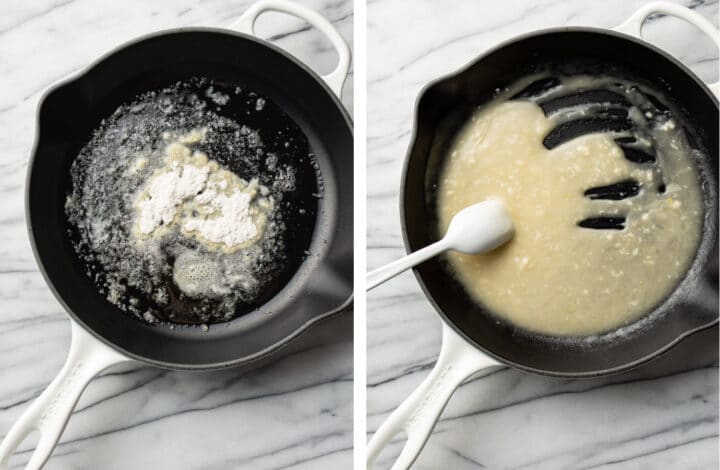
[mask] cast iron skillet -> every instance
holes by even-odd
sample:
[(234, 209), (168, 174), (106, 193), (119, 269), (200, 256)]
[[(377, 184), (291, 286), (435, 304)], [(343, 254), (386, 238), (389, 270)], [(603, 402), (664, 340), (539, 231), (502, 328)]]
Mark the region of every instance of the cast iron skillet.
[[(416, 128), (403, 173), (401, 212), (404, 241), (408, 252), (413, 252), (439, 239), (429, 221), (434, 219), (432, 189), (437, 180), (437, 170), (444, 142), (457, 127), (447, 126), (458, 109), (473, 108), (491, 98), (495, 89), (501, 88), (549, 63), (561, 63), (577, 71), (616, 68), (628, 71), (636, 78), (663, 91), (674, 100), (695, 145), (703, 151), (707, 160), (700, 165), (705, 193), (704, 208), (706, 215), (701, 243), (691, 268), (674, 293), (652, 313), (653, 322), (643, 322), (626, 334), (573, 341), (530, 335), (483, 311), (449, 275), (442, 261), (436, 258), (418, 267), (415, 274), (424, 292), (443, 319), (443, 344), (438, 361), (430, 376), (397, 408), (378, 430), (369, 443), (368, 464), (369, 469), (382, 449), (399, 431), (406, 430), (407, 441), (392, 469), (406, 469), (415, 461), (452, 393), (469, 376), (487, 367), (506, 365), (539, 374), (574, 378), (599, 376), (633, 368), (658, 356), (688, 336), (718, 323), (717, 179), (718, 169), (718, 117), (717, 84), (712, 85), (713, 91), (677, 60), (639, 39), (604, 29), (582, 28), (561, 28), (535, 32), (510, 40), (481, 57), (459, 72), (429, 85), (421, 94), (417, 107)], [(698, 26), (720, 44), (717, 33), (710, 23), (692, 11), (672, 4), (654, 3), (643, 8), (616, 30), (640, 38), (640, 27), (646, 17), (656, 12), (677, 16)]]
[[(52, 88), (40, 101), (36, 145), (29, 164), (26, 205), (29, 234), (38, 263), (51, 289), (72, 318), (72, 344), (69, 359), (58, 376), (8, 433), (0, 449), (0, 468), (6, 468), (8, 458), (29, 432), (37, 428), (41, 435), (27, 468), (39, 469), (50, 455), (84, 387), (99, 372), (112, 364), (133, 360), (160, 367), (176, 369), (205, 369), (248, 366), (275, 352), (318, 321), (345, 310), (351, 305), (353, 253), (353, 147), (352, 124), (338, 97), (349, 68), (350, 50), (338, 32), (321, 15), (293, 3), (280, 0), (264, 0), (251, 7), (233, 28), (244, 32), (207, 28), (185, 28), (152, 34), (123, 45), (78, 75)], [(201, 328), (173, 328), (149, 325), (128, 316), (104, 299), (86, 277), (67, 236), (63, 206), (70, 182), (68, 167), (101, 120), (119, 106), (146, 91), (170, 85), (193, 74), (249, 87), (271, 100), (293, 120), (307, 137), (310, 152), (315, 154), (324, 183), (323, 197), (318, 200), (314, 229), (308, 237), (308, 255), (281, 290), (256, 310), (204, 332)], [(324, 78), (317, 75), (296, 59), (266, 42), (253, 38), (253, 23), (267, 9), (296, 15), (322, 31), (332, 42), (340, 58), (337, 68)], [(271, 119), (259, 125), (260, 135), (277, 127)]]

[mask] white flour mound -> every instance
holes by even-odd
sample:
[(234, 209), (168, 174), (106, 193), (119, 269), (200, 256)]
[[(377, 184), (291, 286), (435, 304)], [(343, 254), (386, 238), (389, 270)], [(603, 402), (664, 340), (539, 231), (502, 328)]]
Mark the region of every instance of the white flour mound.
[(162, 137), (169, 142), (165, 149), (163, 165), (155, 170), (137, 196), (135, 204), (136, 220), (133, 234), (141, 241), (146, 241), (149, 237), (160, 238), (168, 234), (174, 227), (179, 227), (183, 235), (197, 240), (209, 249), (230, 252), (247, 247), (258, 241), (261, 236), (267, 213), (274, 209), (273, 198), (256, 197), (258, 192), (266, 194), (270, 191), (253, 180), (248, 183), (209, 158), (205, 153), (192, 150), (188, 145), (200, 143), (207, 133), (207, 128), (174, 137), (167, 133)]
[(219, 195), (210, 203), (220, 211), (220, 216), (212, 218), (190, 218), (183, 223), (183, 231), (196, 231), (209, 241), (231, 247), (243, 244), (250, 240), (257, 238), (259, 231), (252, 218), (250, 211), (250, 206), (252, 198), (250, 194), (240, 191), (236, 191), (231, 196)]
[(158, 226), (170, 224), (175, 217), (178, 206), (185, 200), (202, 190), (207, 180), (209, 168), (203, 168), (192, 165), (181, 166), (176, 164), (171, 171), (156, 176), (149, 181), (147, 190), (148, 198), (138, 203), (139, 215), (138, 214), (139, 231), (143, 234), (151, 234)]

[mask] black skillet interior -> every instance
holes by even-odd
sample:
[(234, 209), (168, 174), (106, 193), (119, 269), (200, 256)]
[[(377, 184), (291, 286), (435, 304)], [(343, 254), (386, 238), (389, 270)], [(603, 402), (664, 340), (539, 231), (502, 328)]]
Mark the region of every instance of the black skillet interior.
[[(163, 367), (182, 368), (204, 368), (232, 366), (250, 362), (272, 352), (321, 318), (338, 312), (349, 304), (352, 293), (352, 125), (340, 102), (317, 76), (291, 56), (257, 39), (227, 31), (200, 28), (167, 31), (136, 40), (103, 58), (83, 74), (47, 93), (40, 106), (36, 146), (29, 170), (26, 201), (30, 235), (39, 264), (52, 289), (71, 315), (104, 341), (141, 360)], [(293, 268), (284, 275), (285, 286), (277, 286), (263, 305), (227, 323), (211, 326), (210, 330), (147, 325), (123, 313), (99, 295), (91, 281), (87, 279), (68, 239), (63, 206), (69, 183), (69, 166), (100, 121), (123, 103), (146, 91), (162, 88), (193, 76), (202, 76), (232, 87), (241, 86), (269, 99), (277, 110), (270, 119), (245, 117), (242, 123), (259, 130), (262, 139), (272, 145), (271, 134), (288, 127), (280, 109), (296, 124), (307, 139), (306, 149), (315, 155), (324, 185), (321, 199), (313, 196), (317, 189), (313, 175), (304, 175), (313, 183), (300, 184), (298, 202), (309, 208), (310, 220), (295, 219), (288, 210), (289, 238), (297, 243), (288, 247), (286, 256), (295, 261)], [(229, 106), (229, 112), (242, 116), (243, 108)]]
[(548, 375), (571, 376), (593, 376), (626, 369), (650, 359), (692, 332), (718, 323), (717, 183), (718, 163), (718, 104), (710, 91), (688, 69), (665, 53), (641, 41), (604, 30), (584, 28), (564, 28), (533, 33), (510, 41), (485, 55), (460, 72), (429, 85), (418, 100), (415, 133), (406, 162), (402, 192), (401, 208), (404, 238), (408, 251), (414, 251), (438, 239), (434, 224), (433, 191), (444, 146), (471, 109), (491, 99), (496, 91), (548, 64), (563, 64), (567, 71), (592, 73), (616, 68), (668, 95), (680, 112), (690, 139), (708, 158), (700, 164), (706, 194), (705, 203), (706, 218), (701, 244), (691, 269), (674, 293), (651, 314), (655, 320), (635, 329), (631, 333), (614, 338), (608, 335), (582, 341), (564, 338), (540, 337), (514, 327), (479, 307), (451, 277), (440, 259), (434, 259), (417, 268), (415, 273), (425, 293), (446, 321), (473, 344), (491, 355), (519, 368)]

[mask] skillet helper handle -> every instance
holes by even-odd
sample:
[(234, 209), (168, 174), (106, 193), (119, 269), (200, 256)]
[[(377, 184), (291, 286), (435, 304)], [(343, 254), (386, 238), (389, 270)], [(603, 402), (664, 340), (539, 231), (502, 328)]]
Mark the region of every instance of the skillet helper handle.
[(10, 458), (25, 438), (33, 431), (39, 431), (39, 438), (35, 449), (25, 469), (30, 470), (39, 470), (46, 463), (57, 443), (82, 393), (89, 382), (101, 371), (112, 365), (130, 360), (99, 341), (72, 320), (71, 322), (72, 340), (69, 355), (59, 374), (22, 415), (12, 427), (0, 445), (0, 470), (6, 470)]
[[(659, 13), (678, 18), (684, 20), (698, 28), (704, 33), (720, 48), (720, 33), (711, 22), (696, 12), (683, 6), (666, 2), (654, 2), (642, 6), (626, 21), (622, 24), (616, 27), (615, 30), (645, 40), (642, 36), (642, 26), (645, 20), (651, 15), (655, 13)], [(720, 99), (720, 81), (706, 85)]]
[(348, 74), (350, 66), (351, 55), (349, 47), (343, 38), (327, 19), (314, 11), (297, 3), (286, 0), (260, 0), (251, 6), (230, 28), (256, 37), (254, 26), (257, 19), (263, 12), (272, 11), (289, 14), (305, 21), (323, 33), (330, 41), (338, 54), (339, 60), (334, 70), (328, 74), (321, 77), (338, 98), (341, 96), (342, 88)]
[(431, 434), (434, 427), (446, 405), (454, 392), (468, 377), (486, 368), (501, 365), (496, 361), (487, 356), (470, 344), (443, 321), (442, 345), (439, 357), (431, 373), (411, 395), (389, 416), (372, 437), (367, 447), (367, 469), (371, 470), (377, 457), (398, 433), (405, 431), (407, 435), (407, 440), (398, 458), (392, 466), (392, 470), (406, 470), (414, 463)]

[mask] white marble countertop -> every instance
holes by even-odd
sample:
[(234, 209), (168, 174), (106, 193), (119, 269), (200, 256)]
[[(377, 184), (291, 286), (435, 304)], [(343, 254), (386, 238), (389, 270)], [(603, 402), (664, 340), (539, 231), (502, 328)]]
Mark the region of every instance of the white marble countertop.
[[(352, 330), (345, 316), (317, 333), (319, 345), (286, 358), (261, 370), (243, 374), (231, 370), (205, 373), (182, 373), (135, 366), (111, 372), (91, 382), (46, 469), (68, 469), (326, 469), (349, 468), (352, 464)], [(69, 321), (47, 287), (36, 267), (25, 230), (23, 192), (26, 164), (34, 138), (35, 112), (40, 93), (55, 81), (84, 66), (112, 48), (139, 35), (163, 29), (189, 25), (226, 26), (236, 19), (252, 2), (248, 0), (126, 0), (3, 0), (0, 4), (0, 213), (0, 437), (4, 434), (60, 369), (69, 348)], [(322, 36), (301, 22), (273, 13), (258, 20), (258, 31), (322, 72), (331, 70), (336, 56)], [(307, 4), (329, 18), (352, 45), (353, 1), (306, 0)], [(20, 468), (31, 454), (25, 444), (11, 462), (14, 468)], [(352, 75), (343, 92), (344, 103), (352, 113)]]
[[(423, 469), (664, 469), (718, 469), (718, 399), (717, 330), (712, 330), (637, 373), (589, 381), (571, 381), (545, 378), (507, 369), (470, 381), (456, 392), (414, 468)], [(569, 25), (613, 27), (621, 23), (644, 2), (640, 0), (588, 0), (542, 1), (499, 0), (438, 2), (433, 0), (368, 0), (368, 205), (368, 269), (372, 269), (403, 255), (397, 200), (401, 168), (409, 141), (415, 100), (424, 84), (453, 71), (501, 41), (526, 32), (547, 27)], [(412, 274), (407, 273), (368, 294), (368, 398), (368, 435), (372, 434), (384, 419), (428, 374), (441, 346), (439, 317), (425, 300)], [(717, 80), (718, 51), (701, 33), (677, 19), (657, 18), (646, 23), (645, 32), (651, 41), (670, 50), (705, 80)], [(717, 1), (680, 1), (689, 5), (718, 25)], [(381, 456), (381, 465), (400, 453), (399, 439)]]

